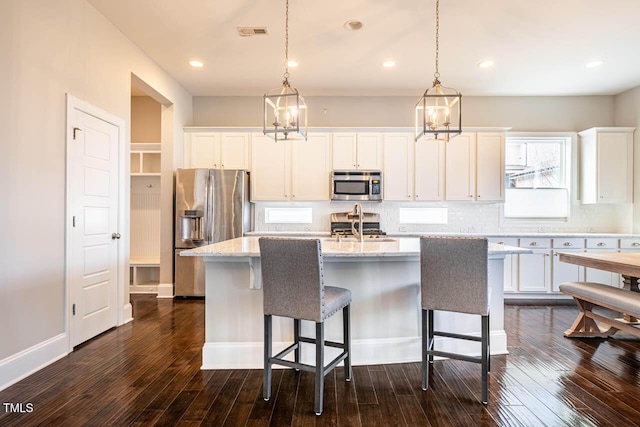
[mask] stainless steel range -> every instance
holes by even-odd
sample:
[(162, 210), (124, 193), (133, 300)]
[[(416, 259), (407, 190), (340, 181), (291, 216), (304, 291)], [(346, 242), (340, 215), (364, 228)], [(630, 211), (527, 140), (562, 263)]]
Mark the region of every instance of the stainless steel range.
[[(348, 237), (354, 236), (352, 229), (352, 224), (358, 233), (359, 231), (359, 222), (358, 215), (351, 212), (344, 212), (342, 213), (333, 213), (331, 216), (331, 230), (332, 236), (339, 236), (337, 235)], [(380, 215), (376, 213), (370, 213), (362, 212), (362, 233), (365, 238), (378, 238), (387, 234), (380, 229)]]

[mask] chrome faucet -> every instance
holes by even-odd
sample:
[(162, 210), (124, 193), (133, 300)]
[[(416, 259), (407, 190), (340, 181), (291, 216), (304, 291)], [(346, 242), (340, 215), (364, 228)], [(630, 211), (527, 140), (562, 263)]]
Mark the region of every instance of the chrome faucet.
[[(362, 243), (364, 237), (362, 232), (363, 228), (363, 214), (362, 207), (360, 202), (356, 202), (354, 206), (353, 210), (349, 217), (352, 218), (351, 225), (351, 230), (353, 235)], [(358, 228), (356, 231), (355, 223), (352, 219), (356, 217), (358, 218)]]

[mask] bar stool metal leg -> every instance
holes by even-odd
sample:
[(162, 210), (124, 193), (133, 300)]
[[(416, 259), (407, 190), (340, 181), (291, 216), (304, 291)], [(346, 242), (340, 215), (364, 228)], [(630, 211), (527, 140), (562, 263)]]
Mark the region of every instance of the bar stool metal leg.
[(315, 378), (315, 411), (316, 415), (321, 415), (323, 408), (324, 375), (324, 322), (316, 322), (316, 355)]
[(489, 324), (489, 316), (482, 316), (482, 330), (481, 335), (482, 347), (481, 351), (482, 355), (481, 366), (482, 364), (482, 403), (486, 405), (488, 401), (488, 378), (489, 356), (488, 352), (489, 348), (488, 346)]
[(428, 319), (427, 310), (422, 310), (422, 390), (427, 390), (429, 381), (428, 372), (428, 357), (427, 355), (429, 338), (428, 333)]
[[(294, 352), (294, 359), (296, 363), (300, 363), (301, 352), (300, 333), (301, 323), (301, 319), (294, 319), (294, 344), (297, 344), (297, 347)], [(295, 371), (299, 371), (298, 367)]]
[(272, 365), (269, 359), (271, 358), (272, 352), (272, 315), (264, 315), (264, 368), (263, 391), (263, 398), (266, 402), (270, 399), (271, 391), (272, 369)]
[(344, 349), (348, 354), (344, 361), (345, 381), (351, 381), (352, 372), (351, 363), (350, 358), (351, 360), (350, 335), (350, 305), (348, 305), (343, 308), (343, 339)]

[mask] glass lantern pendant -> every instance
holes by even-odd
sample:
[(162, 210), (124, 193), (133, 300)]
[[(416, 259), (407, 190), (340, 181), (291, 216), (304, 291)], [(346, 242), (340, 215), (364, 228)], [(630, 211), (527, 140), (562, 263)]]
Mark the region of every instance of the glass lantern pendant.
[(435, 69), (433, 85), (429, 90), (428, 88), (415, 106), (415, 140), (417, 141), (424, 137), (430, 137), (437, 140), (441, 135), (445, 141), (449, 141), (451, 135), (458, 135), (462, 132), (461, 115), (461, 100), (462, 96), (457, 90), (442, 86), (440, 80), (440, 74), (438, 69), (439, 49), (439, 0), (436, 0), (436, 42)]
[(289, 0), (286, 0), (285, 35), (285, 69), (283, 82), (280, 88), (273, 89), (264, 95), (264, 108), (263, 133), (276, 141), (287, 140), (294, 140), (298, 139), (307, 140), (307, 107), (303, 98), (296, 89), (291, 87), (289, 81), (288, 62), (288, 32), (289, 10)]

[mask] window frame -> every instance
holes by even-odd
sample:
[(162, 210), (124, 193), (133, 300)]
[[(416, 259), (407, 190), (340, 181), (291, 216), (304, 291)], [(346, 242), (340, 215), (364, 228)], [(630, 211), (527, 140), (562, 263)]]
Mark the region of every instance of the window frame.
[[(562, 154), (564, 166), (563, 177), (564, 187), (557, 187), (567, 189), (567, 213), (566, 217), (511, 217), (505, 216), (505, 207), (506, 201), (500, 205), (500, 226), (531, 226), (533, 227), (548, 224), (552, 224), (556, 225), (568, 223), (571, 219), (572, 207), (578, 193), (577, 184), (577, 161), (578, 155), (577, 136), (577, 132), (509, 132), (505, 139), (505, 149), (510, 140), (538, 140), (543, 141), (545, 140), (560, 139), (564, 140), (564, 149)], [(545, 191), (549, 189), (541, 187), (533, 190)], [(507, 189), (506, 180), (506, 172), (505, 175), (505, 198)], [(505, 170), (506, 168), (506, 155), (505, 157)]]

